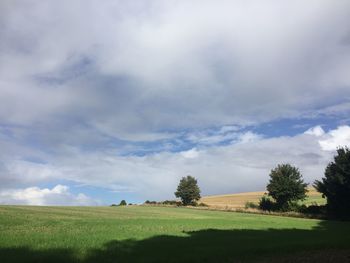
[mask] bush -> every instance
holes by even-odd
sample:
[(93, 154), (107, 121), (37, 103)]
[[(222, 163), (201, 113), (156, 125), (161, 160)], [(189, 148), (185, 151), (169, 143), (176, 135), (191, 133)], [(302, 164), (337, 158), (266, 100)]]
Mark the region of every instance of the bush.
[(305, 214), (316, 215), (325, 216), (327, 213), (327, 209), (325, 205), (312, 205), (308, 206), (303, 206), (300, 211), (300, 212)]
[(307, 206), (303, 204), (301, 204), (297, 202), (290, 202), (288, 205), (288, 210), (291, 211), (301, 213), (306, 210)]
[(178, 205), (179, 202), (181, 205), (181, 202), (174, 200), (166, 200), (160, 203), (163, 203), (161, 204), (168, 205)]
[(202, 202), (197, 205), (200, 207), (208, 207), (208, 205)]
[(112, 204), (111, 207), (118, 206), (116, 204)]
[(259, 201), (259, 208), (262, 210), (266, 211), (270, 211), (274, 210), (275, 206), (275, 203), (266, 195), (264, 195)]
[(181, 206), (182, 203), (180, 201), (172, 200), (166, 200), (162, 202), (157, 203), (159, 204), (168, 205), (178, 206)]
[(249, 201), (245, 203), (245, 208), (248, 209), (250, 208), (255, 209), (259, 209), (259, 205), (253, 202), (249, 202)]

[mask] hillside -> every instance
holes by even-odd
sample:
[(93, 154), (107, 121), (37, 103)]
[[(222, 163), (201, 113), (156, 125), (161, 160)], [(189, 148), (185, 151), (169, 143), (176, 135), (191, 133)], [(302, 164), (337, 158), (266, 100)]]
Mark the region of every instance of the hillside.
[[(244, 208), (246, 203), (249, 202), (258, 203), (260, 198), (263, 196), (266, 191), (259, 191), (255, 192), (248, 192), (232, 194), (220, 195), (206, 196), (201, 198), (200, 202), (202, 202), (208, 205), (213, 207), (226, 208)], [(314, 188), (309, 188), (308, 197), (303, 203), (307, 205), (314, 203), (321, 204), (325, 204), (325, 199), (322, 198), (321, 194), (317, 192)]]

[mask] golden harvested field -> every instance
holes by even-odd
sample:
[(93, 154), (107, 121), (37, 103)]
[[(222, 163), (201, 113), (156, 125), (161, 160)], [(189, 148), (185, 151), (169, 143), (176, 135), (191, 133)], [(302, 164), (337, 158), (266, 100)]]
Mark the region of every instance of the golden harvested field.
[[(257, 204), (266, 191), (259, 191), (255, 192), (249, 192), (233, 194), (221, 195), (206, 196), (201, 198), (200, 202), (202, 202), (212, 207), (223, 208), (244, 208), (247, 201), (248, 202), (252, 202)], [(317, 192), (314, 188), (309, 188), (308, 197), (303, 203), (307, 205), (311, 204), (316, 203), (320, 205), (325, 203), (325, 199), (322, 198), (321, 194)]]

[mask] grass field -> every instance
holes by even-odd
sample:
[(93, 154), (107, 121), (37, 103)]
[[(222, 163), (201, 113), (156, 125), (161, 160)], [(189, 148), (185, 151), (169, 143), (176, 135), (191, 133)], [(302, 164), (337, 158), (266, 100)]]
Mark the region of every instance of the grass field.
[(228, 212), (199, 210), (187, 208), (135, 206), (121, 207), (41, 207), (19, 206), (0, 206), (0, 262), (146, 262), (244, 262), (248, 261), (269, 262), (296, 262), (295, 258), (312, 258), (307, 262), (334, 262), (324, 260), (331, 257), (340, 262), (348, 262), (350, 254), (350, 222), (323, 221), (310, 219), (295, 218)]
[[(235, 209), (240, 208), (244, 208), (246, 203), (246, 202), (250, 202), (258, 204), (260, 198), (264, 195), (265, 191), (259, 191), (255, 192), (249, 192), (233, 194), (221, 195), (216, 195), (203, 197), (200, 201), (212, 207), (223, 208), (231, 208)], [(321, 205), (326, 203), (326, 200), (313, 188), (309, 188), (308, 195), (307, 199), (303, 203), (307, 205), (315, 204)]]

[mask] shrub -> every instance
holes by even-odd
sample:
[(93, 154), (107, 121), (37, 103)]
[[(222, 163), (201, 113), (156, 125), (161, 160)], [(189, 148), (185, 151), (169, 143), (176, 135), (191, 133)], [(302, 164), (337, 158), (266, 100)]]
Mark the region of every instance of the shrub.
[(208, 207), (208, 205), (202, 202), (197, 205), (200, 207)]
[(324, 216), (327, 214), (327, 209), (325, 205), (312, 205), (308, 206), (303, 206), (300, 211), (302, 213), (313, 215), (317, 215)]
[(174, 200), (166, 200), (162, 202), (162, 204), (167, 205), (178, 205), (180, 203), (181, 205), (181, 202)]
[(291, 211), (297, 212), (299, 213), (303, 213), (303, 211), (305, 211), (307, 207), (306, 205), (298, 203), (299, 202), (290, 202), (288, 206), (288, 210)]
[(275, 203), (266, 195), (264, 195), (259, 201), (259, 207), (261, 210), (268, 211), (272, 211), (275, 207)]
[(259, 205), (253, 202), (249, 202), (249, 201), (245, 203), (245, 208), (248, 209), (248, 208), (257, 209), (259, 208)]

